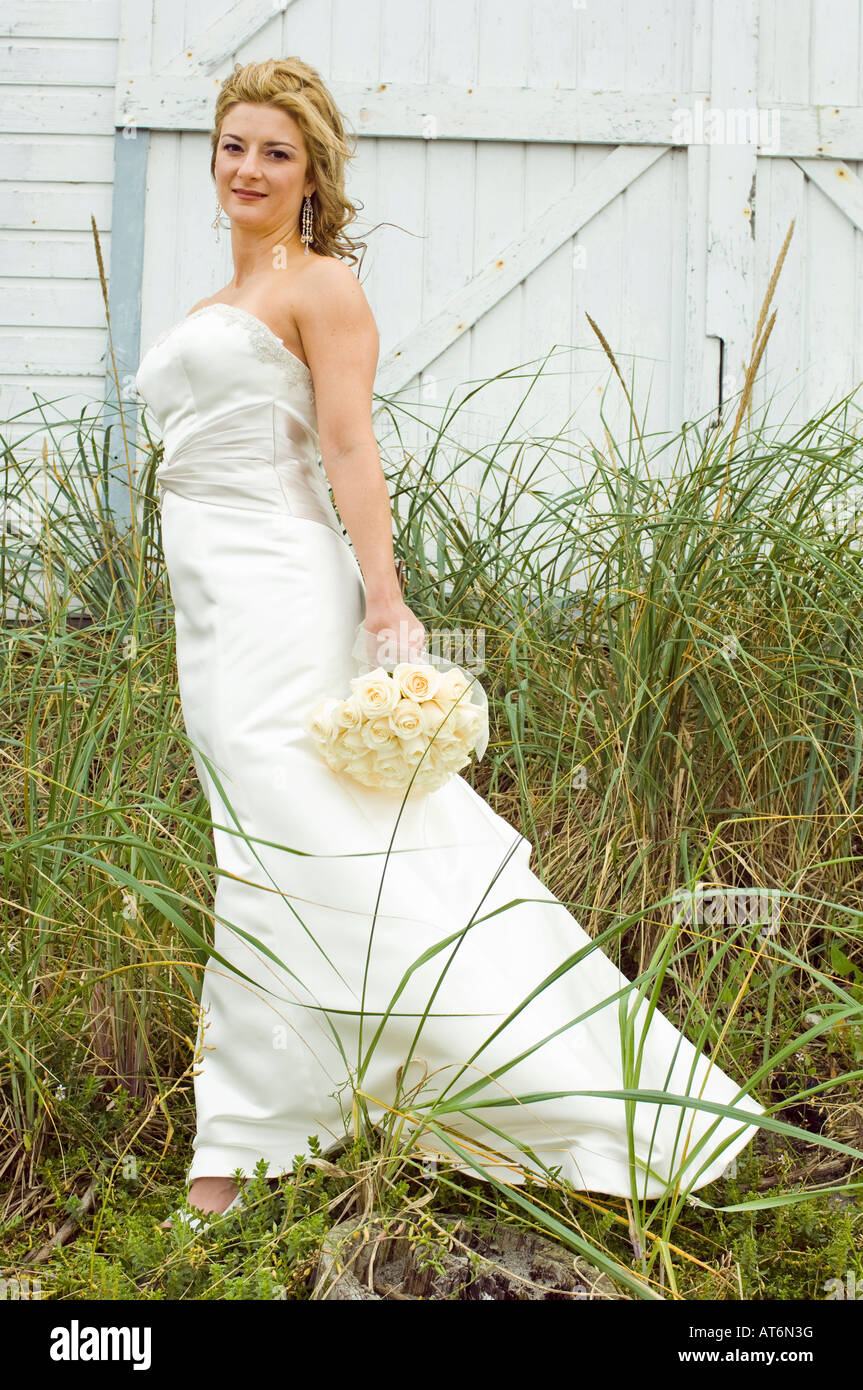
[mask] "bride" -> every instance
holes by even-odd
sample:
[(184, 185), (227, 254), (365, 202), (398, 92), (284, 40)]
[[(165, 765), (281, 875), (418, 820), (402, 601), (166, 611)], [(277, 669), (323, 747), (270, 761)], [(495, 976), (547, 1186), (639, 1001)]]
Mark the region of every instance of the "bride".
[(210, 805), (218, 869), (213, 952), (204, 975), (197, 1039), (196, 1120), (187, 1205), (211, 1214), (243, 1204), (239, 1183), (264, 1158), (270, 1180), (292, 1170), (315, 1136), (342, 1138), (360, 1099), (373, 1123), (394, 1106), (409, 1110), (418, 1146), (467, 1172), (483, 1171), (513, 1183), (554, 1168), (577, 1188), (642, 1199), (711, 1183), (754, 1136), (764, 1108), (700, 1051), (633, 987), (529, 868), (531, 846), (458, 775), (425, 796), (370, 789), (329, 769), (304, 730), (305, 715), (325, 696), (343, 696), (356, 669), (350, 651), (360, 623), (373, 638), (398, 633), (407, 655), (422, 649), (425, 627), (404, 601), (394, 560), (390, 503), (372, 426), (372, 399), (379, 345), (373, 314), (348, 260), (358, 260), (344, 229), (357, 211), (343, 193), (348, 146), (340, 116), (317, 71), (294, 58), (235, 66), (217, 97), (211, 163), (218, 203), (229, 216), (234, 277), (159, 337), (141, 361), (136, 386), (164, 436), (164, 458), (157, 471), (164, 552), (174, 607), (179, 693), (195, 766)]

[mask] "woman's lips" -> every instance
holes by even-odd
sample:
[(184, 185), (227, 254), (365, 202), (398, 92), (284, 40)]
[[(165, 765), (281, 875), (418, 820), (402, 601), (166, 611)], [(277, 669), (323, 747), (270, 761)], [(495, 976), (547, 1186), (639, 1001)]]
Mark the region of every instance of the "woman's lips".
[(259, 193), (249, 190), (232, 190), (238, 197), (249, 200), (256, 199), (266, 196), (265, 194)]

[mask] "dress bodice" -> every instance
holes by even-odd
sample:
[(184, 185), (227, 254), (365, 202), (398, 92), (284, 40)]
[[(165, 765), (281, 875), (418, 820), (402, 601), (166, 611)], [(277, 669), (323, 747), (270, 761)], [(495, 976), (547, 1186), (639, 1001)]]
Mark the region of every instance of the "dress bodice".
[(256, 316), (233, 305), (215, 303), (193, 312), (159, 336), (142, 359), (136, 377), (136, 387), (164, 437), (164, 458), (155, 472), (161, 500), (166, 489), (195, 500), (254, 511), (277, 511), (323, 523), (345, 536), (329, 497), (326, 475), (320, 461), (314, 390), (310, 369)]

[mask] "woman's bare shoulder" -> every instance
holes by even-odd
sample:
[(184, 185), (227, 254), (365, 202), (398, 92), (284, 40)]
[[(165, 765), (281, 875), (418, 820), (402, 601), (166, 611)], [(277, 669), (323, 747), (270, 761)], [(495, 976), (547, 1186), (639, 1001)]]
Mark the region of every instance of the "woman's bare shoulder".
[(306, 290), (316, 296), (322, 294), (336, 298), (348, 296), (365, 297), (354, 269), (346, 262), (336, 257), (318, 255), (310, 263), (304, 274), (297, 279), (297, 286), (300, 291)]
[[(355, 272), (348, 263), (334, 257), (319, 257), (317, 263), (297, 278), (291, 313), (307, 359), (319, 377), (329, 370), (336, 395), (345, 381), (345, 353), (359, 372), (367, 378), (369, 392), (374, 378), (380, 348), (379, 335), (373, 312)], [(321, 385), (316, 381), (316, 388), (321, 396)]]
[(296, 291), (293, 302), (293, 310), (301, 334), (310, 320), (328, 320), (330, 324), (373, 321), (372, 311), (364, 291), (354, 270), (348, 263), (335, 257), (320, 257), (295, 281)]
[(217, 300), (218, 296), (212, 296), (200, 300), (187, 312), (187, 317)]

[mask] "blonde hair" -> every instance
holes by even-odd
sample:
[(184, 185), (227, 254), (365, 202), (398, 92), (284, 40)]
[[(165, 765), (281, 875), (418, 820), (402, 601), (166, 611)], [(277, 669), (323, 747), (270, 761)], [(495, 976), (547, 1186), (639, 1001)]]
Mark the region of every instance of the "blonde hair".
[(345, 196), (344, 179), (346, 163), (355, 156), (356, 136), (346, 134), (342, 118), (331, 95), (317, 71), (297, 57), (234, 65), (233, 72), (225, 78), (217, 97), (214, 118), (215, 128), (211, 135), (211, 174), (215, 180), (215, 162), (223, 121), (229, 109), (239, 102), (269, 105), (286, 112), (296, 120), (302, 132), (308, 158), (308, 173), (316, 185), (312, 196), (312, 238), (310, 249), (320, 254), (357, 262), (357, 249), (365, 250), (368, 243), (352, 240), (343, 230), (356, 216), (363, 203), (354, 204)]

